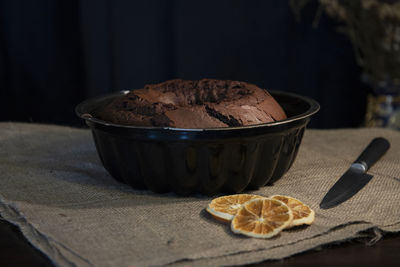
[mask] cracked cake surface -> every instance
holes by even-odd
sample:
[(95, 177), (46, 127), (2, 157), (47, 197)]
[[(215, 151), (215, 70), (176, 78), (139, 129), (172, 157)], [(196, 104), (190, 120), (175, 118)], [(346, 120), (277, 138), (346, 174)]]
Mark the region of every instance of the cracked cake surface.
[(226, 80), (204, 79), (196, 81), (176, 79), (167, 81), (157, 84), (146, 85), (144, 88), (131, 91), (125, 95), (118, 97), (102, 109), (97, 115), (100, 119), (118, 124), (140, 126), (152, 126), (186, 128), (207, 128), (241, 126), (272, 122), (285, 119), (286, 115), (283, 109), (267, 91), (247, 82)]

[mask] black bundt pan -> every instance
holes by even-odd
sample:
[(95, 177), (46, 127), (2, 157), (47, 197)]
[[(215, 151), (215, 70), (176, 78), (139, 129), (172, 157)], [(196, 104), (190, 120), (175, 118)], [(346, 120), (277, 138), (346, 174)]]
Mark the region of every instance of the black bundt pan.
[(79, 104), (76, 108), (77, 115), (86, 120), (87, 125), (91, 128), (98, 153), (105, 168), (115, 179), (139, 189), (149, 189), (158, 193), (168, 192), (172, 191), (180, 195), (186, 195), (197, 192), (208, 195), (219, 193), (238, 193), (248, 189), (255, 189), (265, 185), (271, 185), (280, 178), (288, 171), (295, 159), (306, 127), (312, 115), (320, 109), (317, 102), (309, 98), (289, 93), (276, 91), (270, 91), (286, 112), (288, 119), (278, 122), (238, 127), (199, 129), (183, 129), (163, 127), (144, 127), (119, 125), (96, 119), (96, 111), (115, 98), (128, 92), (125, 91), (91, 99)]

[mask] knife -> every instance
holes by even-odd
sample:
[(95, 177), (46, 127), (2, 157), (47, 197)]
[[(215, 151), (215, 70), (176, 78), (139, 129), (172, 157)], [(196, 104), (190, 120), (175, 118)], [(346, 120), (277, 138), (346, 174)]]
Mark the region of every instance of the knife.
[(327, 209), (332, 208), (351, 198), (353, 196), (359, 191), (371, 180), (373, 176), (366, 173), (370, 167), (382, 157), (389, 148), (390, 144), (388, 140), (382, 137), (379, 137), (372, 140), (371, 142), (351, 166), (339, 179), (326, 194), (320, 204), (320, 209)]

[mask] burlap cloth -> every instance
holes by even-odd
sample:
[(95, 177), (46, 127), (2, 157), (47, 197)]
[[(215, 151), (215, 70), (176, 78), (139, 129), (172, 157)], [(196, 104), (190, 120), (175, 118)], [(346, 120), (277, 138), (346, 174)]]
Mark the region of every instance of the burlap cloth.
[[(400, 231), (400, 133), (384, 129), (307, 130), (297, 158), (290, 171), (273, 186), (265, 187), (253, 192), (260, 195), (285, 194), (301, 199), (316, 211), (316, 218), (313, 225), (282, 232), (278, 237), (266, 240), (245, 237), (232, 234), (228, 226), (214, 221), (204, 210), (211, 198), (203, 196), (179, 197), (173, 194), (158, 195), (147, 191), (134, 190), (113, 180), (101, 165), (89, 130), (47, 125), (14, 123), (0, 123), (0, 213), (3, 218), (19, 227), (29, 241), (48, 256), (54, 264), (61, 266), (141, 266), (180, 265), (209, 266), (246, 264), (271, 259), (280, 259), (324, 244), (359, 237), (361, 231), (372, 228), (388, 231)], [(385, 136), (391, 143), (391, 149), (370, 171), (374, 176), (370, 183), (353, 198), (339, 206), (328, 210), (320, 210), (318, 204), (323, 196), (371, 140), (377, 136)]]

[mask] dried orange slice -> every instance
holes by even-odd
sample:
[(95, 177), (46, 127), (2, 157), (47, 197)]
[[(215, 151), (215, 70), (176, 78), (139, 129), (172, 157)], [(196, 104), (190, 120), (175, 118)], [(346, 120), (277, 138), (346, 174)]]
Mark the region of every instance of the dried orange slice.
[(291, 223), (287, 228), (305, 224), (309, 225), (313, 223), (315, 216), (315, 212), (308, 206), (299, 200), (289, 196), (279, 195), (275, 195), (270, 197), (273, 199), (276, 199), (281, 201), (288, 205), (289, 207), (292, 211), (293, 215), (293, 219)]
[(251, 200), (245, 203), (237, 212), (231, 223), (231, 228), (234, 233), (239, 233), (248, 236), (260, 238), (270, 238), (278, 234), (291, 223), (293, 216), (291, 209), (283, 202), (275, 199), (265, 198), (260, 198)]
[(217, 219), (222, 221), (227, 222), (231, 221), (236, 214), (237, 210), (245, 203), (250, 200), (264, 197), (256, 195), (248, 194), (237, 194), (235, 195), (222, 196), (214, 199), (208, 204), (208, 206), (206, 209), (211, 215)]

